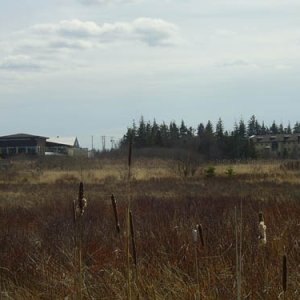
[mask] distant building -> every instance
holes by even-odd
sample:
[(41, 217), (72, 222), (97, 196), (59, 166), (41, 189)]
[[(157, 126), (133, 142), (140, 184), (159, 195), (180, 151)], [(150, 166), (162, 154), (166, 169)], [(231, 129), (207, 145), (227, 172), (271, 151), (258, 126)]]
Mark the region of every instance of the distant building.
[(0, 154), (3, 156), (7, 156), (21, 154), (30, 154), (43, 155), (45, 154), (46, 144), (47, 137), (40, 136), (21, 133), (17, 134), (9, 135), (0, 137)]
[(295, 157), (295, 158), (300, 156), (300, 134), (279, 134), (275, 135), (271, 134), (272, 135), (255, 135), (250, 137), (250, 141), (252, 141), (256, 151), (259, 156), (266, 157)]
[(80, 148), (80, 146), (77, 137), (60, 137), (50, 138), (42, 136), (33, 135), (29, 134), (19, 133), (0, 137), (0, 155), (4, 157), (8, 156), (21, 155), (53, 155), (76, 156), (84, 156), (88, 157), (89, 154), (87, 149)]
[(88, 150), (86, 149), (80, 148), (80, 146), (77, 137), (62, 137), (58, 136), (56, 137), (48, 138), (46, 142), (46, 155), (57, 155), (78, 156), (88, 156)]

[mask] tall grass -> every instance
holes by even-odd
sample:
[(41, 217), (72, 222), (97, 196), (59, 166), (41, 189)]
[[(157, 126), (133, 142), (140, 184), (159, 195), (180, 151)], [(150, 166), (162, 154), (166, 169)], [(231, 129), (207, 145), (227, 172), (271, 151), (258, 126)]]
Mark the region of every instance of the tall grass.
[[(65, 181), (55, 183), (0, 183), (0, 279), (2, 299), (71, 299), (75, 297), (85, 299), (135, 299), (138, 294), (141, 299), (195, 299), (195, 290), (204, 299), (237, 299), (237, 270), (241, 273), (241, 296), (250, 299), (277, 299), (278, 295), (293, 300), (299, 293), (298, 279), (299, 252), (295, 246), (299, 236), (298, 227), (300, 213), (299, 194), (299, 183), (295, 183), (294, 176), (282, 183), (257, 177), (240, 177), (237, 173), (235, 181), (217, 173), (215, 177), (208, 179), (196, 177), (190, 178), (185, 182), (174, 176), (159, 178), (131, 180), (129, 189), (128, 182), (120, 179), (111, 183), (90, 181), (80, 188), (72, 211), (69, 207), (78, 184)], [(264, 211), (263, 220), (268, 225), (268, 241), (263, 248), (259, 247), (259, 235), (257, 215), (259, 211)], [(284, 265), (281, 251), (285, 245), (288, 259), (288, 281), (284, 286)], [(89, 201), (88, 208), (81, 215), (79, 202), (87, 194)], [(191, 228), (198, 230), (197, 243), (191, 240)], [(127, 220), (129, 199), (131, 213), (134, 217), (134, 226), (130, 227), (130, 214)], [(136, 281), (133, 273), (137, 264), (140, 277)], [(134, 255), (132, 240), (134, 236), (138, 252)], [(267, 284), (261, 290), (264, 274), (267, 274)], [(113, 190), (116, 209), (110, 198)], [(74, 249), (80, 249), (80, 258), (77, 250), (74, 260)], [(82, 230), (74, 229), (82, 222)], [(117, 247), (121, 241), (125, 247)], [(202, 226), (194, 227), (200, 221)], [(242, 217), (240, 206), (242, 198)], [(74, 288), (74, 276), (77, 284)], [(235, 241), (240, 242), (235, 248)], [(279, 274), (282, 269), (282, 279)]]

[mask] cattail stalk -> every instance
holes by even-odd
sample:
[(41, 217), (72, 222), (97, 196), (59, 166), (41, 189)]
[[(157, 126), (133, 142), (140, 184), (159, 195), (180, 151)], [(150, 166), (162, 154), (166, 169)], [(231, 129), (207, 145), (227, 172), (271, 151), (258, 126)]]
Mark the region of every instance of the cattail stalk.
[(132, 250), (134, 264), (137, 270), (137, 254), (136, 250), (135, 235), (133, 219), (132, 213), (130, 210), (129, 214), (130, 218), (130, 232), (131, 236)]
[(285, 298), (285, 294), (287, 289), (287, 256), (285, 255), (283, 255), (282, 266), (282, 286), (284, 298)]
[(264, 217), (263, 212), (260, 211), (258, 215), (258, 222), (259, 220), (258, 231), (259, 233), (258, 238), (259, 246), (262, 247), (262, 259), (263, 285), (263, 290), (264, 292), (267, 290), (268, 278), (268, 274), (266, 266), (266, 255), (267, 255), (265, 246), (266, 246), (267, 241), (266, 234), (266, 228), (267, 228), (264, 222)]
[(204, 244), (203, 229), (202, 224), (198, 224), (200, 225), (197, 225), (197, 227), (200, 239), (201, 245), (203, 248), (205, 244), (205, 242)]
[(198, 257), (197, 243), (198, 241), (198, 230), (193, 228), (192, 233), (194, 245), (194, 249), (195, 263), (196, 274), (197, 286), (197, 292), (196, 299), (199, 300), (200, 298), (200, 285), (199, 274)]
[(242, 248), (243, 228), (243, 202), (241, 198), (240, 207), (240, 240), (239, 257), (239, 261), (240, 259), (239, 266), (239, 287), (240, 299), (242, 296)]
[[(237, 211), (237, 209), (235, 206), (235, 228), (236, 248), (236, 272), (237, 292), (237, 300), (241, 300), (241, 271), (242, 269), (241, 264), (242, 262), (241, 261), (242, 245), (241, 246), (242, 240), (242, 232), (240, 227), (240, 236), (238, 233), (239, 229), (238, 231)], [(241, 219), (242, 218), (242, 214), (241, 212)], [(242, 219), (240, 221), (241, 223)]]
[(118, 214), (117, 203), (115, 198), (113, 194), (111, 196), (112, 205), (115, 218), (116, 228), (117, 233), (120, 234), (120, 226)]
[(79, 190), (77, 204), (75, 200), (74, 202), (73, 200), (73, 218), (75, 229), (75, 235), (74, 239), (75, 245), (75, 265), (77, 265), (77, 269), (78, 269), (76, 278), (74, 282), (75, 284), (76, 298), (80, 299), (81, 300), (82, 298), (82, 242), (82, 236), (83, 232), (82, 223), (82, 217), (84, 213), (84, 211), (87, 205), (87, 201), (84, 197), (84, 193), (83, 182), (80, 182), (79, 186)]
[(130, 257), (130, 227), (131, 229), (130, 223), (130, 219), (131, 199), (131, 173), (132, 155), (133, 135), (133, 131), (130, 131), (129, 141), (128, 158), (128, 175), (127, 180), (128, 192), (128, 196), (127, 217), (127, 223), (126, 238), (126, 242), (127, 262), (127, 300), (131, 300), (131, 278)]

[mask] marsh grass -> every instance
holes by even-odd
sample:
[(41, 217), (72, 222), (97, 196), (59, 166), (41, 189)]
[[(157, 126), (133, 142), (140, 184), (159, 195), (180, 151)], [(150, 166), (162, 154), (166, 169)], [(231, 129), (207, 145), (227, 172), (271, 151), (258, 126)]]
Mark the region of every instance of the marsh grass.
[[(225, 176), (221, 165), (216, 165), (216, 177), (207, 179), (197, 175), (184, 182), (175, 175), (153, 178), (147, 175), (148, 161), (143, 170), (143, 162), (136, 162), (130, 167), (133, 175), (140, 167), (143, 177), (130, 182), (130, 209), (134, 215), (134, 231), (138, 253), (138, 279), (133, 278), (132, 249), (130, 253), (130, 286), (128, 282), (128, 269), (126, 240), (128, 214), (128, 181), (118, 180), (108, 183), (103, 181), (95, 182), (92, 178), (85, 183), (85, 193), (90, 202), (84, 213), (81, 248), (82, 258), (82, 299), (127, 299), (129, 286), (131, 287), (131, 299), (139, 295), (140, 299), (193, 299), (199, 287), (202, 299), (236, 299), (236, 279), (235, 219), (234, 211), (243, 198), (243, 227), (242, 236), (238, 235), (242, 245), (242, 298), (274, 300), (284, 290), (281, 276), (282, 264), (282, 250), (284, 246), (288, 260), (288, 281), (284, 299), (294, 300), (299, 294), (299, 252), (295, 245), (299, 235), (300, 205), (298, 201), (300, 186), (292, 173), (280, 173), (281, 182), (271, 180), (273, 173), (263, 180), (258, 173), (241, 173), (239, 166), (234, 166), (236, 173), (233, 180)], [(78, 270), (74, 254), (74, 221), (70, 205), (78, 188), (77, 183), (63, 181), (58, 183), (38, 181), (23, 183), (16, 178), (0, 184), (0, 276), (2, 296), (11, 299), (72, 299), (74, 292), (74, 270)], [(195, 248), (191, 238), (191, 229), (201, 220), (204, 248), (199, 237), (197, 244), (199, 272), (199, 284), (196, 284), (195, 261)], [(263, 218), (268, 227), (268, 242), (262, 251), (258, 244), (258, 211), (264, 211)], [(116, 223), (111, 200), (112, 190), (118, 202), (118, 217), (121, 230), (120, 238), (116, 236)], [(266, 289), (261, 288), (265, 273), (267, 277)], [(260, 169), (267, 173), (269, 166), (262, 165)]]

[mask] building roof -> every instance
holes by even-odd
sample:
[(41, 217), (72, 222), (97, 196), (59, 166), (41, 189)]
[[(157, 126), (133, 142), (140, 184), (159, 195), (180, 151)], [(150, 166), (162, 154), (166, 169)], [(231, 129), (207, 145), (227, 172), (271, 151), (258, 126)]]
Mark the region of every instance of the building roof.
[(300, 134), (279, 134), (273, 135), (275, 134), (270, 134), (268, 135), (255, 135), (250, 137), (250, 139), (254, 140), (256, 142), (260, 143), (264, 143), (276, 141), (279, 142), (294, 141), (294, 142), (298, 141), (298, 137), (300, 137)]
[(28, 134), (23, 133), (19, 133), (17, 134), (8, 135), (4, 136), (1, 136), (0, 139), (22, 139), (35, 138), (44, 139), (48, 139), (48, 137), (41, 136)]
[(47, 139), (47, 143), (59, 144), (62, 145), (74, 147), (79, 147), (79, 143), (78, 142), (77, 137), (65, 137), (55, 136), (57, 137), (52, 137)]

